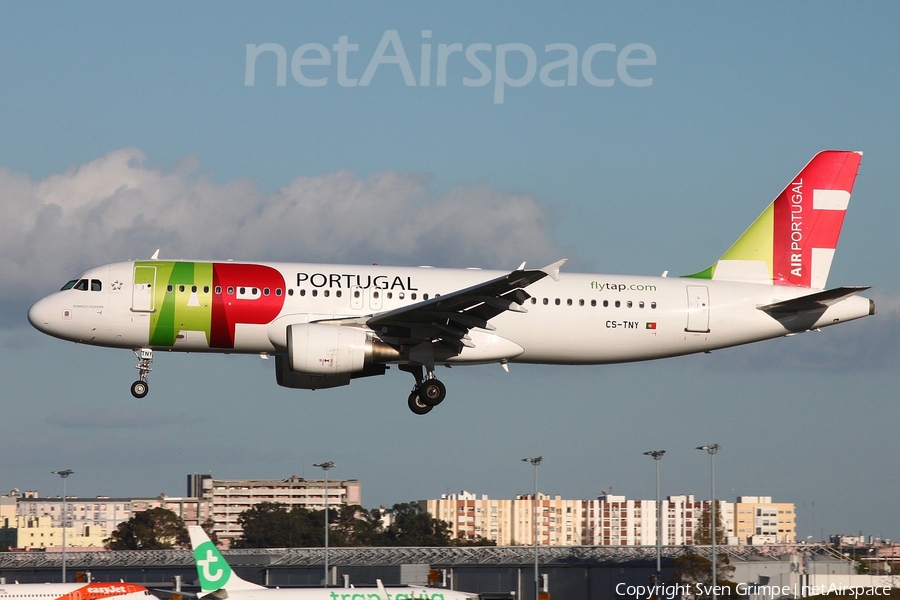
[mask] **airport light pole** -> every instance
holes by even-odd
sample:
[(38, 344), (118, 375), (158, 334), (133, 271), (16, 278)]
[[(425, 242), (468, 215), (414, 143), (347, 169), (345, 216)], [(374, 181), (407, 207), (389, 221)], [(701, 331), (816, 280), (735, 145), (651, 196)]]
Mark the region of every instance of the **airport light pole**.
[(75, 472), (69, 468), (64, 470), (50, 472), (53, 474), (59, 475), (62, 479), (63, 487), (63, 505), (62, 510), (63, 514), (62, 527), (63, 525), (62, 538), (62, 583), (66, 583), (66, 532), (68, 515), (67, 513), (66, 490), (66, 478)]
[(538, 536), (538, 527), (537, 472), (537, 468), (542, 461), (542, 456), (527, 458), (520, 459), (524, 462), (528, 462), (533, 465), (534, 479), (533, 506), (533, 531), (534, 561), (535, 600), (539, 599), (540, 586), (539, 573)]
[(656, 551), (656, 571), (657, 585), (661, 581), (661, 555), (662, 517), (662, 508), (660, 498), (659, 462), (667, 451), (663, 450), (644, 452), (644, 455), (651, 456), (654, 460), (656, 467), (656, 498), (657, 514)]
[(715, 489), (715, 481), (714, 458), (720, 447), (718, 444), (698, 446), (696, 449), (707, 451), (710, 456), (711, 482), (710, 524), (711, 538), (711, 557), (712, 579), (712, 596), (713, 600), (717, 599), (717, 577), (716, 568), (717, 564), (716, 547), (717, 512), (716, 508)]
[(325, 547), (324, 570), (325, 572), (324, 587), (328, 587), (330, 578), (329, 569), (328, 552), (329, 554), (329, 536), (328, 491), (328, 470), (334, 467), (335, 463), (331, 461), (314, 464), (313, 466), (323, 469), (325, 476)]

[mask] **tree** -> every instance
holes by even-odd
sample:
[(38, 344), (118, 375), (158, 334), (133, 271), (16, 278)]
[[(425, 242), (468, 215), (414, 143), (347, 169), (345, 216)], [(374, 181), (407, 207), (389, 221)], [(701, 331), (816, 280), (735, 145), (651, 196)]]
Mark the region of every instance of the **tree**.
[(190, 541), (187, 529), (182, 519), (172, 511), (161, 507), (135, 513), (128, 521), (120, 523), (110, 537), (104, 540), (105, 548), (112, 550), (147, 550), (181, 548), (190, 547)]
[[(707, 588), (712, 585), (712, 561), (689, 549), (687, 553), (675, 559), (673, 565), (677, 582), (695, 589), (695, 583)], [(726, 586), (730, 591), (730, 596), (736, 596), (736, 584), (728, 579), (735, 571), (735, 567), (731, 565), (727, 553), (719, 552), (719, 548), (725, 545), (726, 539), (719, 502), (715, 501), (715, 526), (717, 549), (716, 556), (717, 586)], [(699, 521), (693, 535), (693, 544), (707, 546), (712, 544), (711, 527), (711, 511), (709, 506), (701, 512)], [(719, 596), (725, 596), (724, 592), (720, 590)]]
[[(684, 585), (687, 590), (693, 591), (711, 589), (712, 583), (712, 566), (710, 560), (698, 554), (689, 548), (686, 553), (673, 560), (673, 567), (676, 583)], [(717, 560), (717, 597), (741, 597), (737, 592), (737, 584), (727, 578), (736, 570), (727, 559), (727, 555), (721, 554)], [(706, 597), (706, 595), (692, 594), (693, 598)]]
[(330, 535), (330, 543), (336, 546), (355, 547), (365, 547), (382, 545), (385, 533), (383, 527), (381, 508), (368, 510), (358, 505), (344, 505), (335, 511), (329, 511), (329, 519), (333, 524)]
[(234, 546), (238, 548), (271, 548), (316, 547), (324, 546), (324, 511), (310, 511), (304, 508), (287, 509), (287, 504), (264, 502), (255, 505), (239, 514), (238, 521), (243, 530), (242, 536), (236, 540)]
[(450, 527), (447, 522), (434, 518), (422, 508), (417, 502), (395, 504), (391, 509), (391, 524), (385, 533), (385, 545), (396, 546), (449, 546), (451, 542), (450, 533)]
[[(711, 545), (712, 542), (710, 524), (710, 510), (708, 506), (701, 513), (699, 522), (693, 536), (693, 543), (696, 545)], [(719, 501), (715, 501), (716, 529), (716, 539), (717, 545), (724, 545), (726, 538), (724, 527), (722, 521), (721, 511)]]
[(461, 533), (456, 539), (452, 540), (451, 545), (456, 546), (497, 546), (496, 542), (482, 536), (470, 537), (465, 536), (465, 534)]

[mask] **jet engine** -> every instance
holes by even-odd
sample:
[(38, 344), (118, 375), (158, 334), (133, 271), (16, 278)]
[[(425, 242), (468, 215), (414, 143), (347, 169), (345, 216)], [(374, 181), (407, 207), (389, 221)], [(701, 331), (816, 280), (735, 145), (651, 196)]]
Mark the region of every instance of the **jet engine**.
[(276, 355), (276, 377), (278, 384), (285, 387), (305, 389), (321, 389), (346, 385), (354, 378), (384, 374), (387, 368), (385, 363), (401, 358), (397, 350), (374, 337), (371, 333), (361, 328), (315, 323), (300, 323), (287, 326), (286, 331), (287, 355)]

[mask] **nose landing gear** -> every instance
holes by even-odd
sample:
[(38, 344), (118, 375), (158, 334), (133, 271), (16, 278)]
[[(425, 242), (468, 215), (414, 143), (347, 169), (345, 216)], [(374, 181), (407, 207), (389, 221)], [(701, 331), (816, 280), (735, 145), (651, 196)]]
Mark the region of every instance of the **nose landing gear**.
[(149, 386), (147, 380), (148, 375), (152, 370), (151, 364), (153, 359), (153, 350), (148, 348), (134, 349), (135, 356), (139, 358), (139, 363), (135, 367), (139, 372), (139, 379), (131, 385), (131, 394), (136, 398), (140, 399), (145, 397), (149, 391)]

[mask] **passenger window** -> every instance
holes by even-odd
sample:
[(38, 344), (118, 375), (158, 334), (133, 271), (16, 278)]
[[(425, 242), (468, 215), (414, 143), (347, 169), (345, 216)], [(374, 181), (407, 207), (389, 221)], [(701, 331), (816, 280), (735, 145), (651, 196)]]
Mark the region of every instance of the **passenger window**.
[(305, 289), (301, 289), (300, 292), (300, 296), (302, 297), (306, 295), (306, 291)]
[[(293, 296), (294, 292), (293, 288), (288, 290), (288, 295)], [(280, 295), (280, 289), (277, 291), (279, 292), (278, 295)]]
[(193, 285), (191, 288), (192, 293), (196, 293), (198, 288), (197, 287), (196, 285)]
[(572, 306), (573, 304), (573, 303), (572, 299), (567, 299), (567, 306)]
[(330, 293), (330, 291), (328, 290), (324, 290), (323, 292), (323, 296), (325, 297), (329, 297)]
[(259, 289), (255, 287), (253, 288), (252, 289), (252, 295), (254, 296), (258, 296), (259, 294)]
[(559, 298), (556, 298), (555, 301), (555, 305), (559, 306), (561, 302)]
[(423, 296), (423, 300), (427, 300), (429, 297), (430, 296), (426, 293), (424, 293)]
[(597, 303), (597, 301), (592, 299), (591, 301), (591, 305), (592, 307), (596, 307)]
[(167, 292), (170, 293), (174, 291), (174, 289), (173, 285), (169, 284), (168, 286), (167, 284)]
[(608, 307), (609, 305), (609, 304), (608, 300), (604, 300), (603, 303), (603, 307)]
[(316, 297), (318, 294), (318, 290), (314, 289), (311, 291), (311, 295), (314, 297)]
[(204, 294), (208, 294), (210, 290), (209, 286), (204, 286), (203, 288), (203, 292)]
[(240, 287), (239, 289), (239, 293), (240, 295), (244, 295), (246, 292), (246, 288), (244, 287)]
[(651, 302), (651, 309), (656, 309), (657, 307), (657, 303), (655, 302)]
[(360, 293), (358, 290), (354, 290), (353, 295), (354, 298), (359, 298), (361, 294)]
[(222, 287), (220, 286), (215, 286), (215, 293), (216, 295), (220, 295), (222, 292)]
[(537, 302), (537, 298), (533, 297), (531, 299), (531, 303), (534, 304), (538, 303)]
[(621, 302), (618, 300), (616, 300), (615, 303), (615, 307), (617, 308), (621, 307)]
[(181, 293), (183, 293), (185, 290), (185, 286), (183, 285), (179, 285), (178, 287), (178, 291)]
[(276, 288), (276, 296), (281, 296), (282, 294), (282, 289), (280, 288)]
[(639, 301), (639, 308), (644, 308), (645, 306), (645, 305), (644, 301)]
[(263, 289), (263, 295), (265, 296), (269, 296), (270, 294), (270, 288), (267, 287)]
[(632, 309), (633, 305), (632, 301), (627, 301), (627, 307)]
[(399, 292), (398, 297), (401, 300), (405, 299), (405, 293), (403, 292)]
[(229, 295), (233, 295), (234, 293), (234, 287), (232, 286), (228, 286), (227, 290), (227, 294)]
[(377, 299), (378, 298), (380, 297), (380, 293), (378, 291), (374, 291), (372, 295), (372, 297)]
[(91, 287), (91, 291), (101, 291), (102, 287), (101, 281), (99, 280), (92, 279), (90, 282)]
[(411, 298), (412, 300), (416, 300), (417, 299), (417, 295), (414, 291), (412, 294), (411, 292)]
[(548, 305), (549, 301), (548, 302), (548, 298), (543, 298), (542, 302), (544, 306), (545, 305)]
[(342, 296), (342, 292), (341, 290), (337, 290), (336, 293), (336, 297), (340, 298)]

